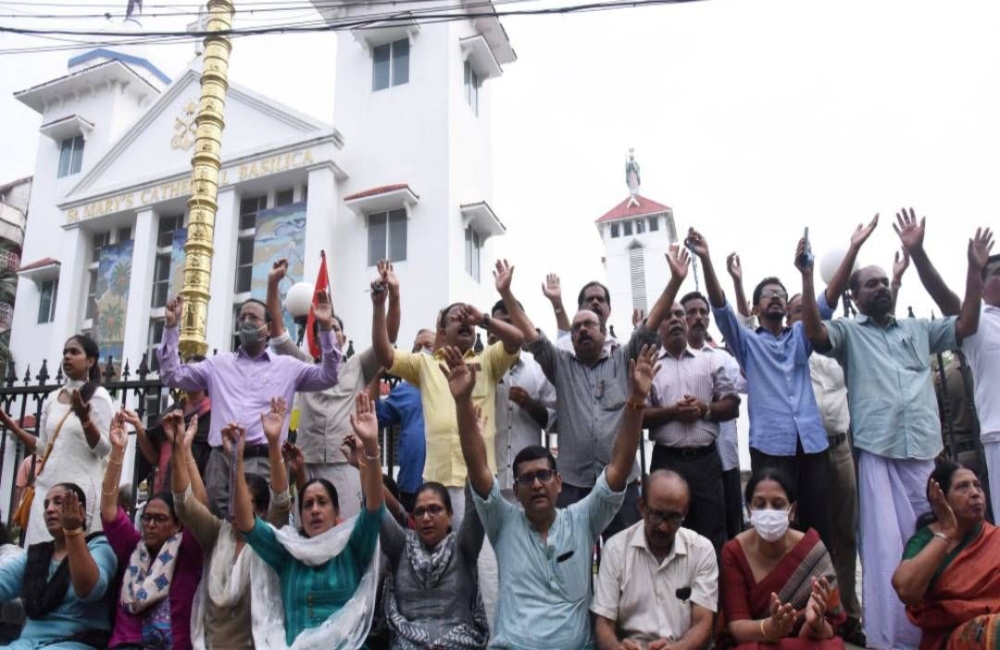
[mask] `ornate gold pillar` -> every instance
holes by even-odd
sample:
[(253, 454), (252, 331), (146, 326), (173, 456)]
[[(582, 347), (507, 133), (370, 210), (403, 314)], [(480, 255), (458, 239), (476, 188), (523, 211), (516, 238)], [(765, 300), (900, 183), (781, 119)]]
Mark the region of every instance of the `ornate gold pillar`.
[(185, 253), (184, 282), (182, 291), (185, 307), (180, 323), (180, 350), (185, 359), (193, 354), (207, 353), (206, 328), (213, 249), (214, 222), (217, 209), (218, 180), (221, 163), (221, 138), (224, 127), (224, 111), (231, 43), (228, 34), (231, 28), (234, 6), (230, 0), (208, 0), (207, 31), (212, 33), (205, 38), (201, 82), (201, 96), (195, 120), (196, 136), (192, 161), (192, 194), (188, 202), (189, 218)]

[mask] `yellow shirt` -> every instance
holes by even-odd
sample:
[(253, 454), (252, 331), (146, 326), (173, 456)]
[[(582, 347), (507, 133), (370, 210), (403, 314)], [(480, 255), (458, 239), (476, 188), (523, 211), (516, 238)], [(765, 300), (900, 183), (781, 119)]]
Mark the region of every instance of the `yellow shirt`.
[[(423, 407), (426, 444), (426, 457), (423, 475), (425, 481), (437, 481), (448, 487), (464, 487), (467, 471), (460, 443), (455, 405), (445, 374), (440, 369), (445, 363), (440, 351), (433, 355), (396, 351), (390, 373), (407, 381), (419, 388)], [(496, 467), (494, 448), (496, 385), (506, 372), (518, 358), (520, 353), (508, 354), (501, 341), (486, 348), (478, 357), (471, 349), (465, 355), (466, 364), (479, 364), (472, 401), (481, 409), (486, 422), (484, 437), (489, 468), (495, 475)]]

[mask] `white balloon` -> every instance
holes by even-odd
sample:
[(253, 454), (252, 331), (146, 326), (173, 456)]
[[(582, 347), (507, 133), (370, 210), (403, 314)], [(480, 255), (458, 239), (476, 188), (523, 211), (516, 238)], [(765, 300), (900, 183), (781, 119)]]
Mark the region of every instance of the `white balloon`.
[(829, 250), (824, 254), (820, 261), (819, 268), (820, 275), (823, 281), (829, 286), (836, 272), (847, 253), (847, 249), (843, 247), (838, 247)]

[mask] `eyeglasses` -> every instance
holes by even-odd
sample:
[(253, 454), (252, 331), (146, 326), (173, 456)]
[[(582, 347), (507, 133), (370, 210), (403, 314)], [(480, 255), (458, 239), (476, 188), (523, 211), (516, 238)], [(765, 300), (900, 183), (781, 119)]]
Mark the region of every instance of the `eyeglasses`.
[(533, 485), (536, 479), (543, 484), (547, 483), (553, 479), (556, 473), (554, 470), (546, 469), (519, 475), (515, 480), (518, 484), (525, 487), (529, 487)]
[(765, 289), (761, 291), (761, 298), (766, 300), (772, 298), (776, 297), (782, 300), (787, 300), (788, 294), (784, 291), (780, 289)]
[(141, 522), (144, 524), (150, 524), (161, 525), (166, 523), (169, 521), (169, 517), (165, 515), (159, 514), (143, 514), (141, 517)]
[(445, 512), (445, 507), (438, 504), (432, 504), (425, 507), (416, 507), (413, 513), (415, 519), (419, 519), (428, 514), (431, 518), (435, 518)]
[(651, 510), (646, 513), (646, 519), (652, 526), (657, 527), (661, 526), (664, 522), (668, 523), (671, 528), (679, 528), (683, 523), (684, 519), (684, 515), (680, 513), (667, 513)]

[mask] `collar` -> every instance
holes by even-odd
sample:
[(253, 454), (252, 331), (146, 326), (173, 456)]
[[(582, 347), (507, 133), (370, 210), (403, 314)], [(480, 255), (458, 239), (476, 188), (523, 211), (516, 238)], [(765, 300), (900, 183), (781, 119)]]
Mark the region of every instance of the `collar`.
[[(477, 356), (472, 347), (463, 354), (464, 359), (476, 358)], [(434, 359), (444, 360), (443, 348), (436, 350), (433, 354)]]
[[(688, 543), (686, 537), (682, 532), (686, 530), (682, 526), (675, 535), (673, 546), (670, 552), (661, 563), (661, 567), (667, 564), (677, 556), (686, 556), (688, 553)], [(656, 557), (649, 548), (646, 537), (644, 526), (644, 521), (640, 520), (636, 525), (636, 529), (632, 534), (629, 546), (642, 549), (652, 557)]]
[(249, 353), (241, 346), (234, 352), (238, 359), (240, 357), (253, 361), (263, 360), (270, 362), (269, 346), (265, 345), (261, 353), (256, 357), (250, 357)]
[[(687, 345), (683, 351), (680, 358), (693, 358), (698, 356), (699, 352), (689, 345)], [(669, 352), (665, 346), (660, 349), (659, 360), (668, 357), (676, 360), (679, 357), (676, 357)]]
[[(760, 326), (754, 331), (759, 334), (764, 333), (771, 334), (770, 330), (762, 326)], [(780, 337), (785, 335), (791, 331), (791, 327), (783, 327), (780, 333), (776, 338)]]
[[(869, 324), (875, 327), (880, 327), (876, 321), (867, 315), (859, 312), (855, 317), (855, 319), (859, 324), (864, 325)], [(890, 327), (898, 324), (896, 317), (893, 314), (889, 314), (887, 318), (886, 329)]]

